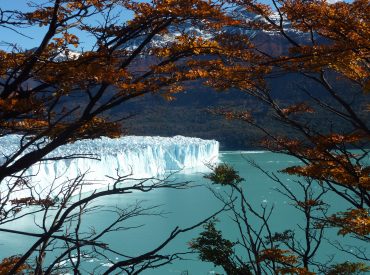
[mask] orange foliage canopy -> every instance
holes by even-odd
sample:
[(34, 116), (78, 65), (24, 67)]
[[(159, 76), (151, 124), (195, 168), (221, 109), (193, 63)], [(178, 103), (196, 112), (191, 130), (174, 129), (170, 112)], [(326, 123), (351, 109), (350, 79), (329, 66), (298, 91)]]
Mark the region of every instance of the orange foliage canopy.
[[(80, 139), (104, 136), (116, 137), (123, 133), (119, 123), (108, 116), (107, 112), (136, 97), (151, 93), (158, 93), (169, 99), (182, 90), (181, 83), (190, 80), (204, 79), (206, 84), (221, 90), (235, 87), (260, 99), (271, 107), (279, 119), (302, 134), (302, 140), (277, 137), (264, 143), (269, 149), (289, 153), (304, 161), (302, 165), (285, 169), (285, 173), (314, 179), (334, 190), (338, 187), (345, 191), (339, 193), (353, 205), (354, 209), (333, 216), (328, 220), (330, 224), (339, 227), (339, 233), (344, 235), (350, 233), (361, 235), (369, 234), (369, 177), (370, 168), (360, 157), (348, 150), (369, 142), (370, 132), (368, 126), (350, 106), (340, 98), (325, 76), (328, 71), (355, 84), (365, 93), (370, 90), (369, 60), (370, 56), (370, 7), (367, 0), (331, 4), (326, 1), (283, 0), (273, 2), (273, 7), (249, 0), (210, 1), (206, 0), (154, 0), (150, 2), (103, 0), (49, 0), (35, 6), (33, 11), (17, 15), (22, 25), (43, 27), (44, 37), (35, 49), (22, 51), (15, 47), (10, 51), (0, 51), (0, 135), (19, 133), (27, 137), (24, 146), (0, 166), (0, 180), (23, 171), (44, 157), (60, 145)], [(339, 116), (343, 117), (353, 125), (352, 133), (319, 133), (296, 120), (295, 116), (315, 114), (315, 109), (305, 103), (282, 106), (273, 98), (265, 81), (266, 77), (290, 72), (301, 73), (324, 87), (333, 100), (342, 105), (340, 111), (320, 104)], [(264, 48), (247, 36), (226, 33), (221, 30), (227, 26), (272, 32), (289, 42), (288, 50), (279, 54), (266, 52)], [(260, 260), (272, 260), (293, 265), (296, 259), (285, 250), (264, 250)], [(256, 15), (261, 20), (247, 21), (239, 20), (225, 14), (225, 9), (237, 6)], [(231, 119), (240, 119), (252, 124), (256, 124), (250, 112), (231, 112), (222, 110), (217, 112)], [(300, 43), (288, 34), (284, 22), (289, 22), (291, 27), (310, 36), (310, 43)], [(94, 45), (78, 54), (71, 53), (73, 49), (84, 46), (78, 35), (80, 31), (95, 38)], [(194, 32), (184, 32), (183, 23), (195, 26), (212, 35), (210, 40)], [(129, 9), (134, 15), (132, 19), (124, 22), (108, 15)], [(43, 142), (43, 137), (48, 137), (48, 144), (36, 151), (22, 155), (28, 147)], [(151, 42), (159, 37), (167, 37), (169, 42), (159, 46)], [(92, 23), (91, 17), (100, 15), (101, 23)], [(170, 28), (175, 29), (180, 34), (172, 38)], [(11, 28), (15, 22), (1, 22)], [(3, 264), (11, 264), (14, 260), (4, 259)], [(307, 275), (304, 270), (289, 271)], [(323, 39), (325, 43), (318, 43), (317, 36)], [(347, 191), (351, 191), (354, 197), (348, 197)], [(274, 12), (278, 20), (271, 19)], [(14, 201), (18, 205), (25, 201)], [(27, 202), (38, 203), (31, 199)]]
[[(346, 221), (358, 229), (351, 232), (362, 236), (370, 233), (363, 228), (369, 219), (368, 212), (370, 205), (370, 167), (368, 161), (370, 133), (369, 124), (364, 119), (366, 110), (357, 110), (351, 105), (350, 92), (344, 96), (338, 93), (336, 81), (346, 81), (355, 87), (365, 99), (370, 87), (370, 69), (369, 65), (370, 51), (370, 8), (368, 0), (359, 0), (348, 2), (339, 2), (290, 0), (274, 1), (272, 6), (262, 5), (256, 1), (242, 0), (229, 0), (229, 4), (236, 6), (241, 10), (255, 14), (258, 19), (234, 22), (240, 28), (246, 30), (257, 30), (275, 34), (276, 39), (284, 40), (288, 46), (286, 50), (278, 52), (267, 51), (258, 39), (255, 44), (252, 38), (241, 38), (237, 39), (220, 37), (218, 41), (225, 49), (223, 62), (205, 65), (209, 85), (222, 89), (237, 88), (259, 99), (270, 107), (277, 119), (291, 129), (298, 132), (301, 138), (291, 138), (277, 135), (264, 130), (269, 137), (261, 144), (271, 150), (291, 154), (302, 161), (302, 165), (287, 168), (282, 171), (288, 174), (315, 180), (341, 196), (355, 208), (332, 218), (338, 222), (330, 224), (340, 227), (339, 234), (348, 233)], [(266, 76), (276, 77), (291, 72), (302, 74), (309, 81), (319, 85), (332, 100), (327, 102), (305, 90), (307, 96), (313, 96), (311, 102), (297, 102), (284, 107), (273, 95), (274, 88), (265, 83)], [(328, 129), (324, 133), (306, 122), (315, 116), (318, 110), (325, 110), (349, 123), (353, 129), (340, 133), (341, 125), (335, 130)], [(244, 112), (223, 110), (215, 112), (229, 119), (239, 119), (263, 129), (253, 118), (253, 110)], [(296, 35), (292, 35), (291, 29), (307, 38), (299, 40)], [(248, 119), (239, 115), (242, 113), (248, 114)], [(360, 219), (356, 214), (358, 210), (362, 214)], [(352, 152), (357, 147), (361, 152)]]
[[(20, 258), (19, 256), (11, 256), (13, 257), (5, 258), (0, 262), (0, 275), (4, 275), (9, 274), (9, 272), (12, 268), (14, 265)], [(29, 268), (30, 267), (26, 264), (24, 264), (18, 268), (15, 274), (24, 274)]]
[[(216, 41), (206, 40), (194, 33), (186, 33), (181, 29), (183, 23), (196, 24), (209, 31), (214, 30), (216, 23), (227, 19), (222, 10), (222, 4), (199, 0), (185, 1), (163, 0), (150, 3), (142, 3), (134, 1), (61, 1), (55, 0), (37, 6), (34, 11), (23, 14), (24, 24), (49, 27), (38, 49), (27, 51), (0, 51), (0, 76), (4, 81), (0, 101), (0, 115), (3, 132), (24, 132), (52, 137), (66, 131), (78, 133), (70, 141), (91, 136), (86, 125), (104, 129), (100, 134), (115, 137), (119, 134), (118, 126), (103, 117), (96, 119), (95, 117), (131, 98), (152, 92), (162, 91), (164, 97), (171, 99), (171, 94), (181, 91), (179, 82), (199, 78), (203, 76), (175, 63), (186, 57), (210, 54), (221, 50)], [(86, 50), (79, 54), (72, 53), (72, 49), (82, 45), (77, 31), (89, 33), (96, 38), (96, 45), (90, 50)], [(118, 22), (113, 23), (113, 18), (109, 18), (108, 12), (117, 12), (130, 9), (134, 14), (133, 19), (124, 23)], [(181, 35), (171, 38), (171, 43), (158, 46), (150, 43), (155, 37), (168, 36), (169, 27), (178, 29)], [(144, 56), (150, 56), (152, 60), (140, 70), (135, 69)], [(97, 15), (108, 16), (101, 19), (103, 23), (92, 25), (90, 18)], [(69, 104), (73, 97), (78, 98), (79, 104)], [(115, 131), (107, 130), (115, 126)], [(103, 104), (103, 98), (108, 98)]]

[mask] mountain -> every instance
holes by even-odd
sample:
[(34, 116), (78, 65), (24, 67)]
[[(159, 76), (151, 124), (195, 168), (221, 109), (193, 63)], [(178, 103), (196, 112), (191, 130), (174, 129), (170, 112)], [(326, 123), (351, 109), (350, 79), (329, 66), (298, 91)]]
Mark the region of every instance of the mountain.
[[(262, 132), (244, 123), (236, 121), (229, 121), (211, 114), (208, 110), (216, 108), (235, 109), (247, 109), (252, 112), (257, 123), (266, 127), (275, 133), (294, 135), (291, 129), (287, 128), (276, 120), (268, 107), (251, 96), (238, 90), (216, 91), (198, 81), (186, 83), (185, 92), (178, 94), (176, 100), (172, 102), (168, 102), (159, 95), (152, 94), (132, 100), (110, 111), (108, 115), (113, 118), (127, 117), (133, 115), (131, 119), (122, 121), (122, 126), (130, 135), (148, 135), (171, 136), (178, 135), (199, 137), (205, 139), (215, 139), (220, 141), (221, 150), (252, 149), (257, 147), (259, 141), (265, 136)], [(330, 105), (338, 107), (331, 97), (323, 88), (299, 74), (292, 73), (266, 80), (274, 98), (283, 105), (287, 105), (299, 102), (307, 102), (318, 108), (314, 118), (307, 118), (310, 124), (318, 127), (324, 132), (335, 124), (339, 124), (342, 130), (346, 131), (352, 129), (350, 124), (329, 112), (323, 110), (306, 94), (301, 92), (304, 89), (309, 91), (314, 95)], [(248, 35), (258, 47), (270, 55), (278, 55), (286, 53), (290, 45), (284, 37), (273, 31), (265, 31), (235, 27), (225, 28), (228, 33)], [(177, 36), (183, 33), (200, 35), (205, 39), (211, 39), (214, 34), (202, 29), (201, 25), (195, 26), (189, 23), (185, 23), (177, 28), (170, 28), (168, 34), (154, 37), (151, 46), (160, 47), (174, 42)], [(362, 96), (351, 97), (359, 91), (350, 83), (340, 79), (334, 74), (330, 77), (335, 83), (339, 94), (354, 105), (355, 110), (361, 112), (366, 102)], [(288, 21), (284, 21), (283, 24), (286, 32), (295, 40), (302, 44), (309, 43), (309, 35), (293, 29)], [(232, 14), (236, 18), (247, 21), (260, 21), (265, 19), (247, 12), (242, 9), (235, 9)], [(135, 69), (146, 68), (156, 60), (150, 56), (141, 56), (134, 64)], [(145, 35), (123, 46), (128, 49), (135, 49), (145, 37)], [(56, 56), (60, 60), (77, 57), (78, 53), (69, 52)], [(70, 104), (74, 104), (80, 100), (75, 92)], [(278, 23), (281, 18), (277, 13), (270, 17)], [(328, 42), (319, 39), (320, 44)], [(370, 116), (367, 112), (364, 116)]]
[[(192, 22), (185, 22), (179, 26), (170, 26), (167, 33), (163, 35), (157, 35), (152, 39), (147, 48), (156, 47), (164, 47), (176, 41), (176, 37), (185, 34), (192, 36), (202, 37), (205, 41), (213, 38), (215, 34), (206, 29), (201, 21), (196, 23)], [(282, 44), (286, 44), (285, 39), (280, 37), (280, 32), (260, 30), (242, 27), (232, 26), (234, 27), (223, 27), (222, 32), (234, 34), (246, 35), (252, 39), (255, 44), (262, 44), (265, 46), (268, 53), (274, 53), (279, 54), (286, 48)], [(233, 18), (246, 22), (266, 22), (266, 19), (249, 12), (242, 8), (237, 8), (229, 12)], [(282, 24), (286, 33), (293, 38), (299, 40), (300, 43), (304, 42), (309, 42), (310, 36), (303, 33), (292, 28), (290, 23), (286, 18), (282, 18)], [(128, 50), (135, 50), (147, 36), (143, 33), (142, 36), (130, 41), (122, 47)], [(279, 26), (281, 17), (278, 13), (274, 13), (269, 18)]]
[[(159, 96), (154, 95), (138, 99), (117, 110), (112, 110), (111, 115), (136, 114), (133, 118), (123, 123), (129, 133), (144, 135), (171, 135), (176, 134), (206, 138), (213, 138), (220, 141), (221, 150), (250, 149), (256, 149), (260, 140), (264, 138), (265, 134), (257, 129), (245, 123), (236, 121), (229, 121), (211, 114), (208, 110), (215, 108), (234, 109), (238, 110), (245, 109), (251, 111), (257, 123), (275, 133), (299, 137), (294, 131), (277, 120), (268, 107), (248, 94), (236, 90), (216, 91), (195, 81), (186, 84), (185, 92), (179, 94), (174, 102), (166, 102)], [(305, 102), (315, 109), (315, 114), (301, 117), (305, 122), (322, 133), (328, 133), (333, 130), (341, 133), (352, 132), (353, 126), (348, 121), (320, 106), (314, 98), (319, 98), (326, 105), (345, 113), (343, 106), (335, 100), (323, 87), (300, 74), (294, 73), (286, 73), (277, 77), (269, 76), (266, 80), (274, 98), (282, 106)], [(276, 56), (287, 53), (291, 44), (278, 31), (264, 31), (248, 28), (231, 27), (223, 29), (228, 33), (248, 35), (253, 42), (263, 51), (271, 55)], [(358, 87), (334, 73), (329, 73), (328, 77), (338, 95), (352, 106), (355, 112), (362, 116), (364, 122), (370, 121), (369, 112), (364, 112), (369, 98), (362, 94)], [(292, 39), (302, 45), (310, 45), (311, 41), (310, 35), (293, 29), (288, 19), (283, 21), (284, 30)], [(239, 8), (233, 11), (233, 17), (247, 22), (254, 21), (264, 21), (264, 19)], [(313, 33), (318, 44), (325, 44), (330, 42)], [(271, 16), (272, 21), (280, 25), (280, 15), (276, 13)], [(213, 35), (206, 33), (205, 39), (211, 39)], [(155, 45), (160, 45), (161, 41), (158, 37)], [(184, 27), (184, 32), (191, 31), (189, 27)], [(162, 43), (169, 43), (170, 39), (164, 39)], [(195, 33), (203, 35), (198, 29)], [(303, 91), (309, 91), (311, 95)], [(175, 31), (173, 37), (177, 36)]]

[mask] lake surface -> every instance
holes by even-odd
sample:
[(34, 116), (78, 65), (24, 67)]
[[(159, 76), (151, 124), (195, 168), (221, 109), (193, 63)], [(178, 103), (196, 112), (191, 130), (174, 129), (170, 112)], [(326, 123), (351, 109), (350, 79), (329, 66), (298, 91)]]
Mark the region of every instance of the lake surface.
[[(111, 197), (99, 200), (97, 204), (109, 207), (118, 207), (124, 209), (129, 205), (143, 200), (143, 207), (162, 205), (157, 210), (165, 212), (162, 216), (140, 216), (129, 220), (124, 226), (135, 228), (129, 230), (111, 233), (103, 241), (112, 244), (112, 248), (118, 250), (127, 255), (136, 255), (154, 248), (164, 240), (176, 226), (183, 228), (190, 226), (206, 218), (221, 208), (222, 204), (213, 195), (209, 188), (221, 193), (225, 187), (211, 185), (209, 181), (203, 178), (204, 173), (180, 173), (175, 176), (178, 181), (190, 181), (200, 186), (184, 190), (158, 190), (147, 193), (136, 193)], [(277, 171), (292, 165), (299, 165), (298, 161), (288, 156), (266, 152), (221, 152), (220, 160), (233, 166), (245, 180), (243, 184), (246, 196), (252, 205), (258, 209), (261, 205), (274, 205), (275, 210), (270, 222), (275, 232), (280, 232), (287, 229), (297, 229), (297, 225), (302, 219), (302, 215), (290, 205), (288, 200), (284, 196), (273, 190), (278, 185), (260, 171), (249, 164), (248, 160), (252, 160), (267, 171)], [(186, 255), (187, 260), (175, 262), (157, 269), (149, 270), (141, 274), (180, 274), (185, 271), (194, 275), (222, 273), (222, 270), (215, 268), (209, 263), (200, 262), (195, 255)], [(6, 234), (0, 234), (0, 258), (16, 254), (20, 254), (32, 244), (32, 239)], [(86, 216), (82, 226), (88, 230), (94, 227), (98, 229), (114, 219), (114, 213), (107, 211), (103, 211)], [(186, 252), (189, 242), (201, 232), (202, 227), (181, 235), (166, 247), (163, 252), (169, 251)], [(223, 232), (226, 237), (234, 238), (236, 229), (228, 217), (228, 213), (224, 213), (219, 216), (221, 222), (218, 226)], [(85, 261), (84, 266), (88, 270), (100, 266), (96, 273), (102, 272), (107, 265), (107, 261), (92, 258)], [(336, 252), (332, 247), (324, 243), (319, 253), (323, 259)], [(12, 225), (12, 229), (29, 230), (34, 227), (33, 220), (29, 219), (26, 223)], [(290, 177), (280, 173), (280, 180), (293, 190), (298, 190)], [(327, 200), (331, 201), (332, 205), (341, 205), (342, 209), (348, 208), (335, 197), (327, 196)], [(346, 255), (337, 254), (336, 259), (340, 261), (349, 260)], [(113, 262), (122, 259), (118, 256), (111, 256)], [(336, 236), (336, 230), (330, 233)]]

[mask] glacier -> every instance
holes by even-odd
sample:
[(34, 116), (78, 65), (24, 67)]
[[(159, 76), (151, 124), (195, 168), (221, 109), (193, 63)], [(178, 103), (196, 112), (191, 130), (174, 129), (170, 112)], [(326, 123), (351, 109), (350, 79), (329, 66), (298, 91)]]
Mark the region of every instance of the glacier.
[[(208, 164), (218, 162), (219, 144), (216, 140), (203, 140), (198, 138), (178, 136), (171, 137), (129, 136), (124, 136), (117, 139), (112, 139), (104, 137), (98, 139), (77, 141), (71, 144), (61, 146), (45, 157), (49, 159), (63, 157), (58, 160), (45, 160), (31, 166), (23, 175), (31, 180), (36, 192), (44, 194), (50, 185), (57, 186), (84, 174), (84, 181), (90, 184), (84, 187), (84, 191), (89, 191), (103, 187), (113, 181), (108, 177), (125, 176), (129, 175), (133, 179), (156, 177), (161, 177), (172, 171), (180, 171), (180, 173), (192, 173), (198, 171), (205, 172)], [(2, 153), (0, 164), (4, 162), (5, 158), (12, 155), (19, 147), (21, 136), (13, 135), (0, 138), (0, 149)]]

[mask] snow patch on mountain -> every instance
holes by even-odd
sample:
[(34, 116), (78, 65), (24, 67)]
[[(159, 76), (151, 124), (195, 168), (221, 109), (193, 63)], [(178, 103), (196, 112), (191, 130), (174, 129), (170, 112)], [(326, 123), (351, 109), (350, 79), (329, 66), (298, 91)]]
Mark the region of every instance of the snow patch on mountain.
[[(152, 48), (161, 48), (168, 47), (177, 42), (178, 42), (177, 38), (183, 35), (187, 35), (190, 37), (200, 37), (205, 40), (213, 39), (214, 34), (209, 31), (204, 29), (201, 22), (195, 25), (189, 22), (185, 22), (179, 26), (170, 26), (167, 32), (163, 34), (159, 34), (155, 35), (144, 49), (149, 49), (149, 55)], [(147, 37), (146, 33), (134, 39), (129, 41), (121, 47), (128, 51), (132, 51), (139, 47)]]
[(53, 58), (53, 61), (58, 62), (66, 61), (77, 60), (81, 55), (81, 53), (79, 52), (74, 51), (67, 48), (66, 49), (62, 49), (58, 50), (56, 54)]

